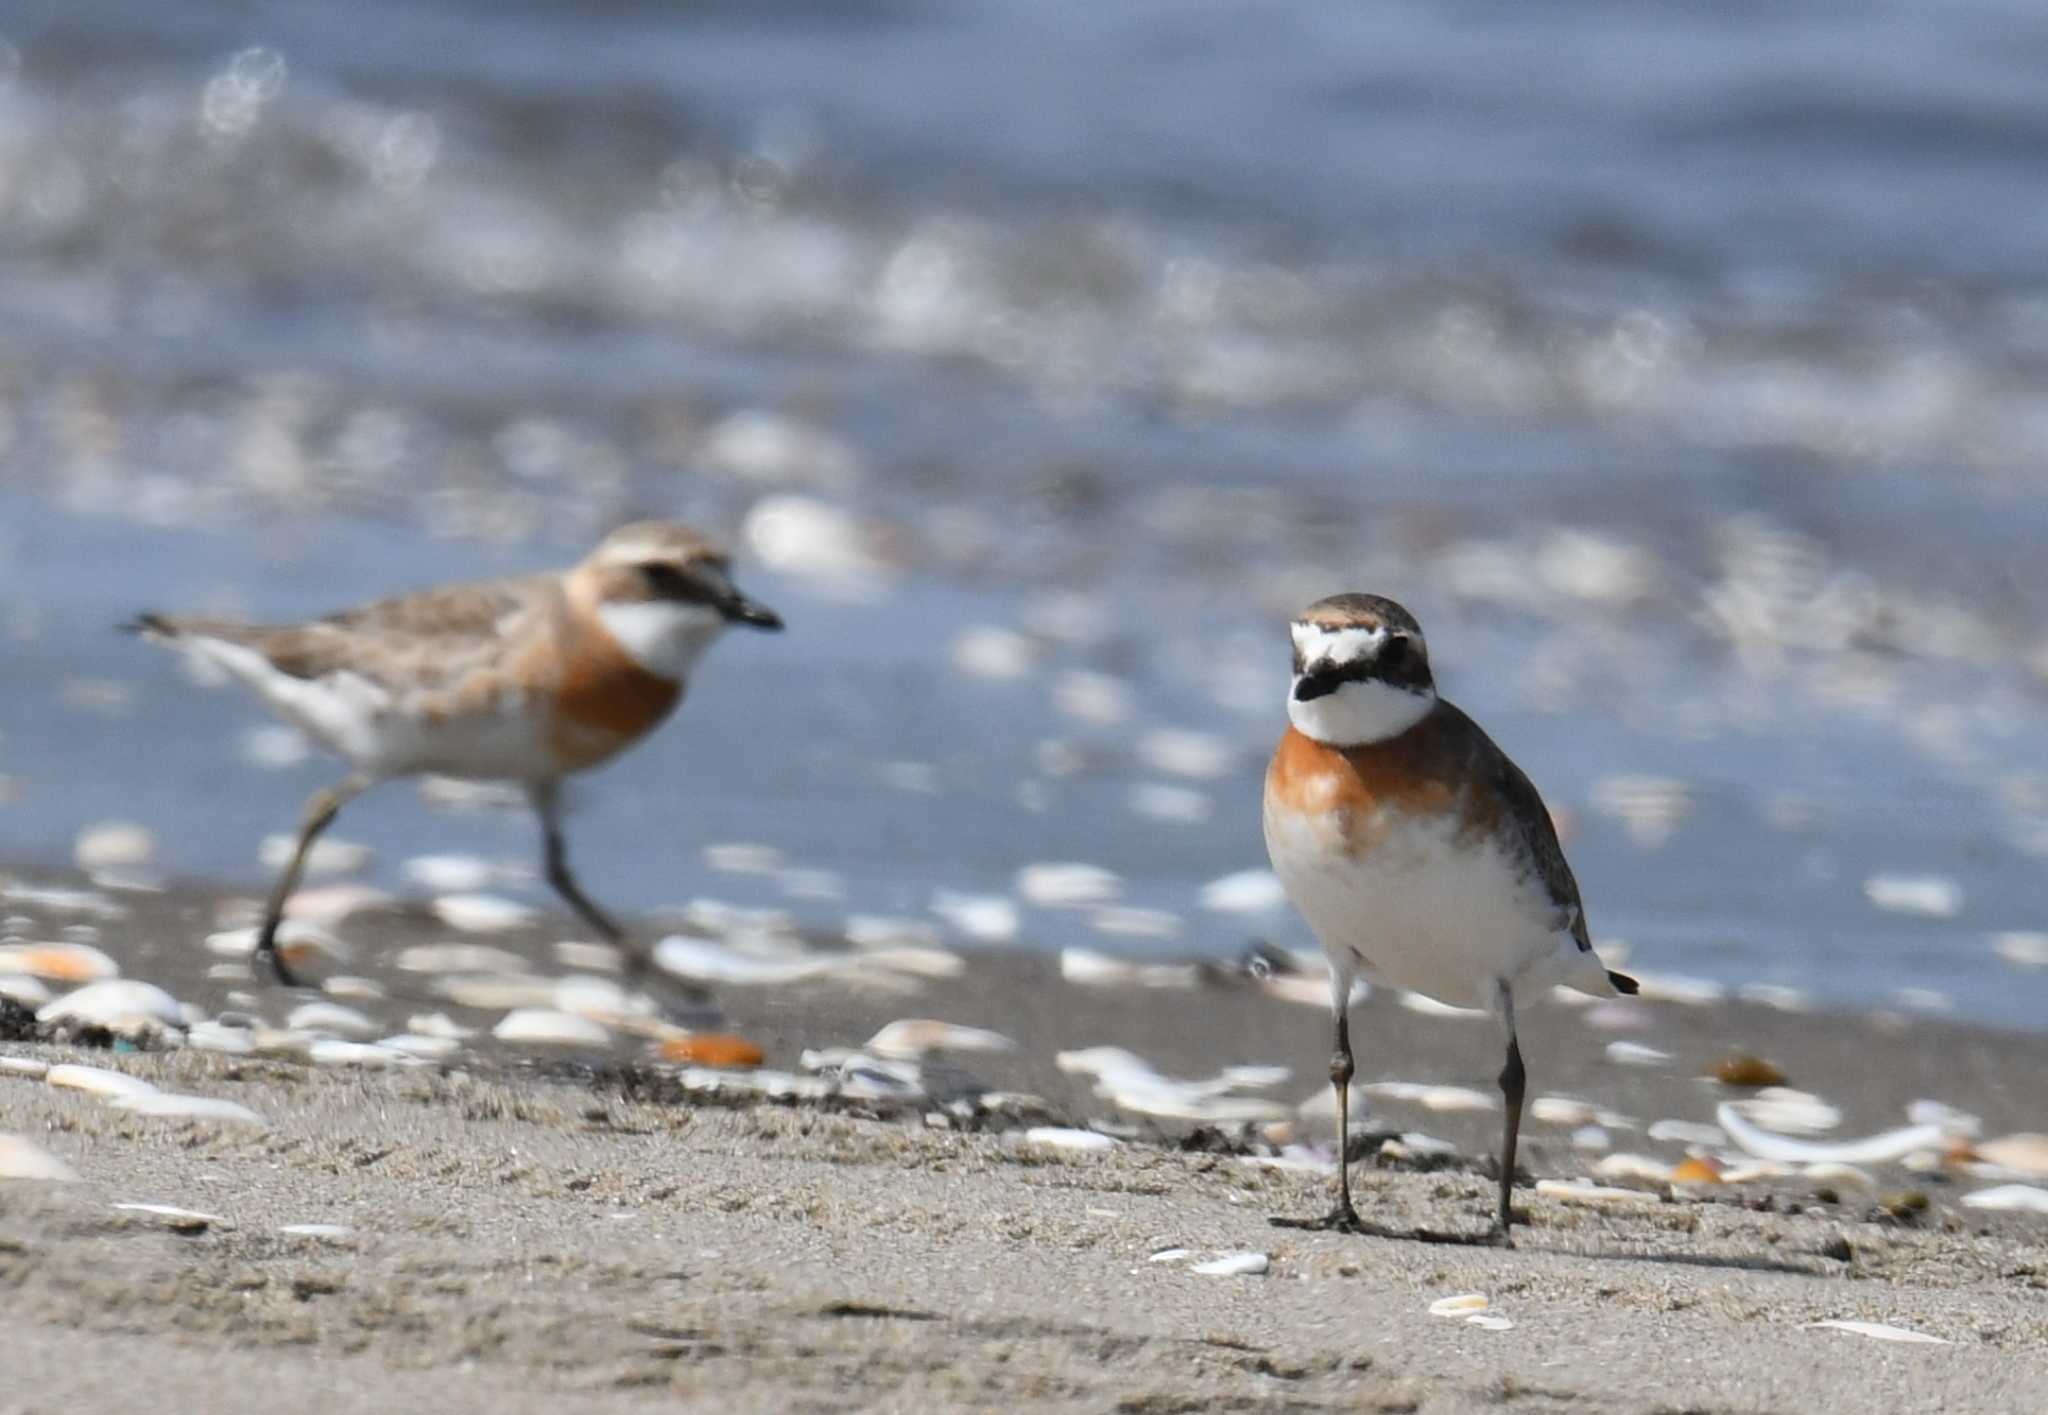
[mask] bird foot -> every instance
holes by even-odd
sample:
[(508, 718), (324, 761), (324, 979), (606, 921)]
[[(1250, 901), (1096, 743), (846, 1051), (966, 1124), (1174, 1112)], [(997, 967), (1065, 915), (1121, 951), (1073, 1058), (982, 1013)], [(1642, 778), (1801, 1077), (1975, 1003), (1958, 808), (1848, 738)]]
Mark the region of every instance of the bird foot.
[(286, 988), (298, 988), (305, 985), (292, 970), (283, 957), (281, 951), (273, 945), (267, 946), (259, 945), (257, 953), (268, 965), (277, 984)]
[(1325, 1231), (1367, 1235), (1380, 1231), (1365, 1223), (1348, 1201), (1344, 1201), (1327, 1214), (1315, 1219), (1302, 1219), (1287, 1217), (1271, 1217), (1268, 1222), (1273, 1226), (1315, 1231)]

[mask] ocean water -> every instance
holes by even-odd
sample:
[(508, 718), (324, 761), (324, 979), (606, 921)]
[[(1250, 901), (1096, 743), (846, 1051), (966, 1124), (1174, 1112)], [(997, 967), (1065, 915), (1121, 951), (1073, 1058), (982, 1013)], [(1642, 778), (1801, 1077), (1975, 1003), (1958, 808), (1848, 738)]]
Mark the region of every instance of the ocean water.
[[(406, 586), (566, 562), (628, 515), (684, 515), (735, 537), (747, 586), (786, 613), (791, 631), (721, 644), (674, 726), (583, 789), (571, 839), (593, 894), (634, 911), (706, 897), (787, 909), (822, 927), (858, 911), (928, 915), (938, 891), (1013, 896), (1024, 864), (1079, 859), (1116, 870), (1130, 914), (1023, 907), (1023, 942), (1229, 955), (1256, 938), (1308, 942), (1292, 916), (1204, 909), (1204, 883), (1259, 863), (1258, 775), (1282, 719), (1287, 613), (1337, 588), (1393, 593), (1421, 615), (1445, 691), (1493, 729), (1562, 814), (1597, 936), (1629, 945), (1632, 967), (1802, 988), (1835, 1005), (1939, 1008), (2024, 1027), (2048, 1019), (2048, 974), (2014, 964), (2048, 922), (2048, 595), (2040, 551), (2048, 532), (2048, 12), (2020, 3), (1703, 5), (717, 4), (8, 0), (0, 26), (0, 859), (59, 864), (90, 823), (133, 819), (156, 832), (158, 869), (261, 887), (256, 850), (335, 769), (317, 756), (283, 766), (253, 704), (199, 687), (109, 626), (144, 606), (309, 614)], [(516, 813), (450, 814), (395, 786), (350, 808), (335, 833), (374, 845), (386, 884), (409, 853), (464, 849), (531, 863), (532, 826)], [(798, 874), (714, 869), (707, 845), (771, 843)]]

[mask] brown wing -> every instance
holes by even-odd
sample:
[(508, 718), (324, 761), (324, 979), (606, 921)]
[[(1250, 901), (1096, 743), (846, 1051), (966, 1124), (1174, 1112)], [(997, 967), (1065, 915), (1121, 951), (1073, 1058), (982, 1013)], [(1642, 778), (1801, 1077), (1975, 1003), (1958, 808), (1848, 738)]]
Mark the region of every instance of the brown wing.
[(1524, 772), (1468, 717), (1447, 702), (1441, 706), (1461, 718), (1468, 729), (1474, 758), (1471, 764), (1473, 780), (1488, 782), (1501, 801), (1511, 838), (1518, 841), (1534, 874), (1541, 880), (1559, 913), (1558, 928), (1568, 927), (1583, 952), (1591, 949), (1580, 891), (1557, 836), (1553, 821), (1537, 789)]
[(254, 648), (281, 672), (301, 679), (316, 680), (345, 670), (388, 687), (422, 688), (457, 679), (502, 648), (506, 632), (518, 630), (522, 619), (551, 613), (560, 590), (554, 576), (539, 575), (447, 586), (373, 602), (300, 625), (266, 626), (194, 617), (144, 616), (138, 627), (161, 636), (214, 638)]

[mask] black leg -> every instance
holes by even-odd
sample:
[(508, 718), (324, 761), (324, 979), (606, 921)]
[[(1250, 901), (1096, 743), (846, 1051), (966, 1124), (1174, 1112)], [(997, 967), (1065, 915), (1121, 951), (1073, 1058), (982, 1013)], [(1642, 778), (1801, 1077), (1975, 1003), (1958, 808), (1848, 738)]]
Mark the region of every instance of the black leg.
[(269, 966), (280, 984), (289, 987), (297, 986), (298, 982), (276, 947), (276, 937), (289, 897), (296, 887), (309, 851), (318, 837), (333, 821), (342, 807), (371, 783), (352, 776), (333, 787), (320, 790), (308, 801), (293, 854), (276, 880), (266, 904), (256, 943), (255, 956)]
[(1348, 1086), (1354, 1074), (1354, 1062), (1348, 1034), (1348, 1011), (1349, 979), (1338, 979), (1342, 994), (1335, 1006), (1334, 1046), (1329, 1072), (1336, 1099), (1339, 1161), (1339, 1196), (1337, 1207), (1319, 1220), (1273, 1219), (1273, 1223), (1280, 1226), (1358, 1233), (1371, 1232), (1355, 1211), (1349, 1184), (1348, 1145)]
[(1512, 995), (1503, 983), (1499, 990), (1499, 1006), (1507, 1034), (1506, 1055), (1499, 1081), (1504, 1101), (1505, 1116), (1499, 1179), (1499, 1203), (1494, 1234), (1503, 1245), (1511, 1246), (1512, 1194), (1519, 1129), (1524, 1100), (1526, 1074), (1515, 1028)]
[[(577, 915), (607, 942), (625, 948), (625, 932), (583, 893), (569, 866), (564, 836), (560, 826), (559, 798), (556, 787), (550, 785), (533, 787), (531, 796), (543, 829), (545, 876), (549, 884)], [(643, 968), (646, 960), (628, 949), (629, 961), (636, 972)]]

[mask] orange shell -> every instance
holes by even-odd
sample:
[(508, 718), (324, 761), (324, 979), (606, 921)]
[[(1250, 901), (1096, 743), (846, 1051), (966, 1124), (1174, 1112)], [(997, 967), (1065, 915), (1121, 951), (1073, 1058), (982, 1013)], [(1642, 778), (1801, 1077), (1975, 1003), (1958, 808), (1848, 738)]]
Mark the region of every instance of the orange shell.
[(708, 1033), (668, 1039), (660, 1044), (659, 1056), (666, 1061), (733, 1069), (741, 1069), (759, 1066), (765, 1058), (762, 1048), (737, 1035)]

